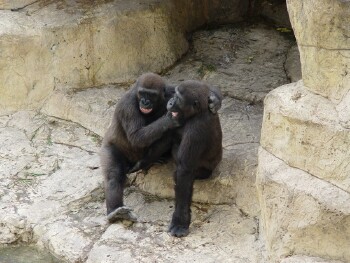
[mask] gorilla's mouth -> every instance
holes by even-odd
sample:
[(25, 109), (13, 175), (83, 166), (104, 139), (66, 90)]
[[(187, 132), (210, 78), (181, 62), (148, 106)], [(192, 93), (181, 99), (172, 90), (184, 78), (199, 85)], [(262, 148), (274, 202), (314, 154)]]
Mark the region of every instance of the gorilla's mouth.
[(174, 118), (178, 116), (178, 112), (171, 112), (172, 116), (173, 118), (174, 116)]
[(140, 107), (140, 111), (145, 114), (147, 114), (151, 112), (152, 110), (152, 108), (149, 109)]

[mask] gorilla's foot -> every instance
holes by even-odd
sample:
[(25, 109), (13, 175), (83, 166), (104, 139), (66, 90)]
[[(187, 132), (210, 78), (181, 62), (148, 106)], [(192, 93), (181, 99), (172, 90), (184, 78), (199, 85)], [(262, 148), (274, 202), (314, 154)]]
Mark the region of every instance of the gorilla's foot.
[(108, 218), (109, 223), (113, 223), (119, 220), (128, 220), (134, 222), (138, 221), (137, 220), (137, 218), (135, 214), (133, 213), (131, 208), (124, 206), (123, 206), (116, 209), (107, 215), (107, 220)]
[(175, 225), (171, 224), (168, 231), (169, 231), (172, 236), (179, 237), (184, 237), (188, 235), (189, 233), (189, 227), (184, 226), (180, 225)]

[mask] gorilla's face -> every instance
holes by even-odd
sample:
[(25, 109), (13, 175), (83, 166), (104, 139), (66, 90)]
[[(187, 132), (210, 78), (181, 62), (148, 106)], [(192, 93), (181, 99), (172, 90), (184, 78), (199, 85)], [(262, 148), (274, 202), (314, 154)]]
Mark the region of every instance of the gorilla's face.
[(188, 92), (188, 91), (187, 87), (181, 85), (177, 87), (176, 86), (174, 96), (168, 101), (167, 108), (168, 111), (171, 112), (173, 118), (184, 119), (190, 118), (191, 117), (195, 115), (199, 112), (200, 112), (201, 107), (199, 102), (196, 98), (192, 96), (191, 92)]
[(140, 110), (143, 114), (149, 114), (155, 110), (158, 106), (160, 99), (162, 95), (158, 90), (149, 89), (140, 87), (138, 90), (137, 96)]

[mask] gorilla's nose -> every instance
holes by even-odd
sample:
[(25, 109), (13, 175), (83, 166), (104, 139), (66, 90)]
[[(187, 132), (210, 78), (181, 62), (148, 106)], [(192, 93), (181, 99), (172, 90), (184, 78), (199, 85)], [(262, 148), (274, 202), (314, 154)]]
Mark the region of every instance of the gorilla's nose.
[(150, 106), (151, 103), (150, 102), (148, 99), (141, 98), (141, 103), (144, 105), (142, 106), (148, 107), (146, 106)]

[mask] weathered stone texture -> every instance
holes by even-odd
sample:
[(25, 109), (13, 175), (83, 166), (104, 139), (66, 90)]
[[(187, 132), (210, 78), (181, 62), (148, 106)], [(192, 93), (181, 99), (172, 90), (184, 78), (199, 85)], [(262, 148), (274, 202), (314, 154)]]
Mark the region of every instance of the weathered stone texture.
[(329, 259), (341, 260), (348, 263), (350, 259), (350, 252), (349, 248), (350, 244), (350, 194), (334, 185), (319, 179), (301, 170), (290, 167), (284, 162), (261, 148), (259, 152), (259, 163), (257, 177), (258, 194), (260, 201), (262, 217), (262, 227), (265, 235), (267, 247), (270, 256), (271, 262), (279, 262), (283, 258), (292, 255), (309, 255)]
[(42, 113), (54, 117), (75, 122), (94, 132), (100, 136), (104, 136), (106, 130), (112, 118), (116, 105), (121, 97), (125, 93), (125, 89), (120, 86), (111, 85), (98, 89), (89, 89), (72, 92), (67, 91), (67, 89), (57, 90), (48, 98), (41, 110)]
[(321, 258), (316, 257), (300, 256), (292, 256), (287, 258), (286, 258), (281, 261), (281, 263), (343, 263), (342, 261), (334, 260), (328, 260)]
[(334, 104), (328, 100), (307, 90), (301, 81), (280, 87), (268, 94), (265, 100), (264, 118), (263, 122), (261, 144), (267, 151), (282, 159), (292, 167), (296, 167), (308, 172), (313, 175), (329, 182), (350, 193), (350, 167), (349, 163), (350, 157), (349, 146), (350, 138), (350, 131), (341, 126), (336, 109)]
[[(99, 142), (95, 135), (77, 124), (47, 117), (36, 113), (23, 111), (12, 115), (0, 117), (1, 138), (0, 143), (0, 244), (8, 244), (24, 241), (46, 249), (66, 262), (85, 262), (96, 263), (119, 262), (123, 260), (127, 262), (185, 262), (189, 260), (212, 263), (217, 262), (262, 262), (261, 244), (258, 238), (258, 224), (255, 217), (245, 214), (240, 207), (233, 204), (227, 205), (220, 205), (193, 203), (192, 214), (191, 235), (182, 240), (168, 235), (167, 230), (174, 207), (174, 201), (160, 198), (140, 191), (132, 185), (125, 190), (125, 204), (133, 209), (138, 218), (137, 224), (124, 226), (121, 222), (111, 225), (107, 223), (102, 187), (102, 178), (98, 159)], [(233, 191), (229, 188), (223, 189), (217, 188), (216, 194), (220, 191)], [(208, 188), (212, 181), (207, 180)], [(154, 186), (159, 182), (153, 181)]]
[(349, 99), (350, 82), (349, 72), (350, 43), (349, 36), (350, 1), (334, 1), (330, 0), (312, 1), (287, 0), (288, 8), (292, 24), (297, 40), (300, 53), (303, 80), (277, 88), (266, 96), (261, 137), (257, 181), (258, 193), (262, 214), (261, 221), (271, 262), (335, 262), (334, 259), (349, 263), (350, 231), (350, 161)]
[[(263, 24), (251, 24), (247, 25), (238, 25), (212, 30), (202, 30), (193, 34), (193, 48), (189, 54), (177, 65), (165, 75), (171, 83), (179, 83), (185, 79), (196, 79), (203, 80), (213, 85), (220, 87), (223, 94), (240, 100), (249, 101), (253, 103), (262, 102), (266, 94), (270, 91), (279, 86), (289, 82), (284, 67), (288, 51), (295, 42), (287, 38), (275, 29)], [(293, 57), (289, 57), (290, 64), (297, 64), (298, 57)]]
[(3, 9), (15, 9), (22, 8), (33, 3), (37, 1), (38, 0), (1, 0), (0, 3), (0, 10)]
[(0, 80), (3, 84), (0, 88), (0, 111), (8, 111), (23, 107), (36, 108), (47, 97), (54, 88), (60, 85), (67, 85), (75, 89), (115, 82), (125, 82), (136, 78), (143, 71), (159, 71), (171, 65), (186, 51), (188, 45), (183, 33), (171, 21), (170, 11), (166, 4), (161, 4), (150, 1), (140, 4), (135, 1), (114, 1), (100, 5), (94, 2), (69, 6), (61, 9), (60, 3), (52, 3), (42, 8), (38, 3), (26, 8), (26, 12), (11, 12), (1, 11), (0, 34)]
[[(224, 6), (215, 1), (206, 1), (203, 6), (202, 1), (176, 1), (172, 0), (162, 1), (149, 0), (139, 1), (134, 0), (130, 1), (55, 1), (41, 0), (34, 3), (16, 12), (12, 12), (8, 10), (0, 10), (0, 83), (0, 112), (5, 113), (24, 108), (35, 109), (41, 106), (43, 101), (57, 87), (65, 86), (71, 89), (77, 89), (114, 83), (121, 83), (133, 80), (145, 71), (160, 72), (170, 66), (188, 50), (188, 44), (184, 34), (202, 25), (216, 20), (230, 22), (241, 20), (248, 8), (248, 4), (244, 1), (224, 1)], [(19, 1), (11, 2), (11, 7), (19, 6)], [(234, 12), (222, 12), (222, 8), (229, 10)], [(2, 5), (8, 7), (6, 0)]]
[(316, 93), (329, 98), (338, 103), (350, 89), (350, 76), (349, 72), (350, 58), (350, 27), (348, 21), (350, 21), (350, 2), (346, 1), (330, 0), (324, 0), (320, 1), (316, 0), (307, 1), (287, 0), (289, 14), (299, 46), (304, 83), (307, 88)]

